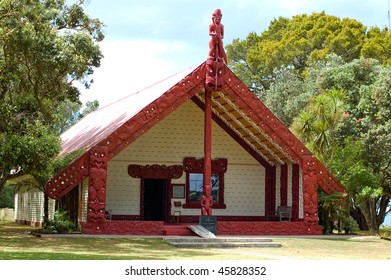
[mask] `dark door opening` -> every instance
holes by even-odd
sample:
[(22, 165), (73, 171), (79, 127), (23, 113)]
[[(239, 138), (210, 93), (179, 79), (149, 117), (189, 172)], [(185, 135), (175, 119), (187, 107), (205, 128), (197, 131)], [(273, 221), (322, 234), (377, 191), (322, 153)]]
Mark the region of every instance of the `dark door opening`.
[(167, 179), (143, 179), (144, 187), (144, 221), (165, 221), (166, 213), (167, 188)]

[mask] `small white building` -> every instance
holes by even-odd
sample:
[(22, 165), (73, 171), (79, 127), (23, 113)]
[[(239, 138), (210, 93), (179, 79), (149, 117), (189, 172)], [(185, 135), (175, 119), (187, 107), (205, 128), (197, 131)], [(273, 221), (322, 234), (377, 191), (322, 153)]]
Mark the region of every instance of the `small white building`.
[[(39, 188), (32, 186), (23, 186), (16, 188), (15, 199), (15, 204), (14, 218), (17, 223), (40, 227), (43, 225), (44, 209), (44, 194)], [(55, 208), (55, 200), (49, 198), (49, 219), (52, 219), (54, 214)]]

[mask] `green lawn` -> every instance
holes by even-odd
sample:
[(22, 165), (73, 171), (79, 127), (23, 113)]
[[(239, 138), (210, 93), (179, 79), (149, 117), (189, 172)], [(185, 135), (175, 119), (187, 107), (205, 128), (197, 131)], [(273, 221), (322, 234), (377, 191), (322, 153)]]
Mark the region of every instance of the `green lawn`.
[(380, 260), (391, 260), (391, 241), (372, 237), (354, 238), (326, 238), (275, 238), (274, 241), (282, 244), (282, 248), (247, 248), (225, 249), (179, 249), (165, 242), (159, 238), (98, 238), (76, 237), (72, 238), (60, 237), (36, 237), (28, 234), (34, 228), (7, 222), (0, 222), (0, 259), (5, 260), (260, 260), (290, 260), (294, 259), (317, 260), (359, 260), (363, 259)]

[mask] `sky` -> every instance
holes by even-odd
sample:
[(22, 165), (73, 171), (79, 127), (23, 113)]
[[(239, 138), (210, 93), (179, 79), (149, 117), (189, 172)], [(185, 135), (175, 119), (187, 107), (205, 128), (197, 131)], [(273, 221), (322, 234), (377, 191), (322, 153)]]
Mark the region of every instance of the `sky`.
[(251, 31), (260, 34), (267, 29), (271, 21), (280, 17), (291, 17), (300, 14), (307, 14), (324, 11), (328, 14), (343, 18), (347, 17), (358, 20), (366, 26), (377, 26), (382, 28), (388, 26), (388, 17), (387, 13), (390, 0), (233, 0), (144, 0), (140, 1), (132, 0), (87, 0), (84, 11), (92, 17), (100, 19), (104, 24), (105, 39), (99, 44), (104, 56), (101, 62), (101, 66), (95, 70), (92, 78), (94, 82), (88, 91), (80, 86), (82, 92), (81, 99), (83, 103), (97, 99), (100, 103), (100, 107), (144, 88), (182, 70), (199, 64), (206, 60), (208, 52), (208, 44), (209, 40), (208, 27), (211, 22), (211, 15), (216, 8), (221, 8), (223, 16), (222, 21), (225, 28), (224, 45), (230, 44), (235, 39), (245, 39)]

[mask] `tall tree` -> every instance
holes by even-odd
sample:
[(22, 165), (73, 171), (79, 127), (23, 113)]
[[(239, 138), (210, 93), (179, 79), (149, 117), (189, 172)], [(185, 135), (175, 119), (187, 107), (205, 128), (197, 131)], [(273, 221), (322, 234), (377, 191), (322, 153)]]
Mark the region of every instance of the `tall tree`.
[(59, 140), (59, 132), (56, 128), (58, 109), (65, 100), (78, 103), (80, 92), (74, 85), (74, 81), (80, 81), (88, 87), (90, 83), (88, 76), (93, 73), (94, 67), (99, 67), (102, 56), (98, 43), (103, 40), (102, 23), (97, 19), (90, 18), (83, 9), (84, 0), (80, 0), (71, 5), (67, 5), (64, 0), (2, 0), (0, 4), (0, 117), (2, 121), (0, 125), (0, 190), (7, 180), (24, 173), (38, 174), (47, 168), (47, 161), (55, 157), (60, 149)]
[[(353, 19), (335, 17), (322, 12), (309, 15), (303, 14), (290, 18), (281, 17), (272, 21), (266, 31), (259, 35), (251, 32), (245, 40), (236, 39), (226, 46), (230, 68), (256, 93), (263, 89), (269, 89), (274, 76), (274, 70), (285, 66), (295, 73), (302, 75), (310, 64), (325, 59), (330, 54), (337, 54), (346, 62), (359, 58), (361, 54), (370, 57), (383, 56), (382, 62), (388, 61), (387, 56), (390, 48), (387, 49), (389, 39), (379, 40), (384, 35), (389, 36), (386, 30), (378, 30), (374, 29), (366, 33), (367, 28), (361, 23)], [(376, 48), (383, 48), (381, 55), (377, 53)]]
[[(361, 58), (348, 63), (343, 63), (336, 57), (330, 56), (331, 62), (314, 64), (309, 70), (304, 83), (310, 85), (302, 87), (311, 91), (302, 95), (313, 96), (306, 108), (293, 122), (292, 129), (323, 162), (330, 168), (349, 190), (351, 206), (351, 213), (356, 217), (363, 215), (367, 226), (373, 234), (379, 234), (379, 227), (384, 220), (390, 202), (391, 192), (391, 157), (389, 152), (391, 148), (391, 102), (391, 70), (389, 66), (382, 67), (377, 60)], [(339, 94), (344, 91), (343, 97)], [(346, 139), (351, 139), (348, 143)]]

